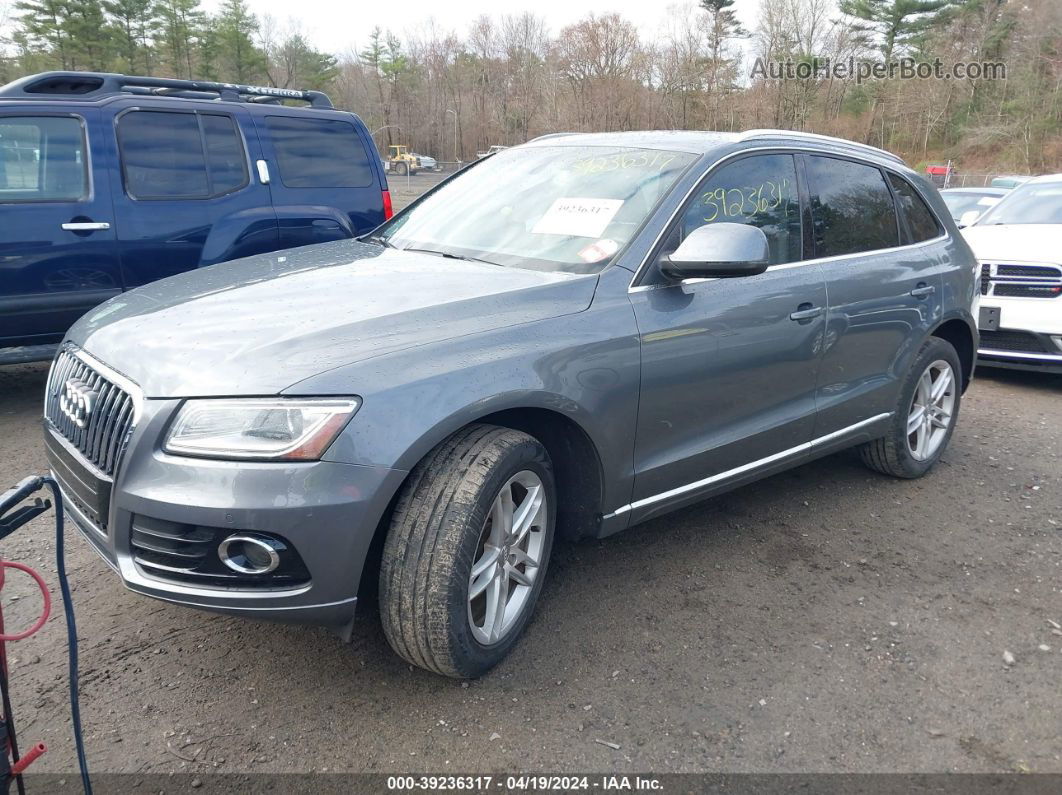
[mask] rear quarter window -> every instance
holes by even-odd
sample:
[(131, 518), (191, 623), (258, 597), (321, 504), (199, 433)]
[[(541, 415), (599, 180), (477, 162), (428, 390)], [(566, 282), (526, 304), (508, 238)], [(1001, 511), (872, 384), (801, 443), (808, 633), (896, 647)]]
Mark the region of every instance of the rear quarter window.
[(896, 196), (900, 213), (906, 219), (911, 238), (908, 242), (917, 243), (932, 239), (941, 234), (941, 228), (935, 216), (911, 184), (898, 175), (889, 173), (889, 178)]
[(346, 121), (327, 119), (303, 119), (286, 116), (267, 116), (265, 121), (277, 158), (277, 164), (283, 184), (290, 188), (350, 188), (367, 187), (373, 184), (373, 173), (368, 156), (354, 125)]

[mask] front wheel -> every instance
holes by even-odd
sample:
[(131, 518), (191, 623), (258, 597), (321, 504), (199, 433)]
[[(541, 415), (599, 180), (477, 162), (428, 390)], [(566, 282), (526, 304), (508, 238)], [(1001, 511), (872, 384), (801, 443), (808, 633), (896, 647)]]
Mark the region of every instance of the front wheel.
[(506, 656), (529, 621), (542, 587), (554, 535), (556, 492), (552, 466), (547, 450), (534, 437), (511, 429), (477, 424), (464, 429), (437, 446), (412, 472), (397, 503), (385, 543), (380, 575), (380, 609), (384, 632), (392, 648), (408, 662), (447, 676), (466, 678), (480, 676)]
[(867, 466), (881, 473), (903, 478), (917, 478), (929, 471), (942, 455), (953, 433), (958, 417), (961, 398), (961, 365), (954, 347), (943, 339), (931, 337), (923, 344), (901, 389), (888, 434), (862, 446), (861, 458)]
[(395, 165), (395, 170), (397, 175), (401, 176), (405, 176), (408, 172), (408, 166), (405, 162), (400, 162)]

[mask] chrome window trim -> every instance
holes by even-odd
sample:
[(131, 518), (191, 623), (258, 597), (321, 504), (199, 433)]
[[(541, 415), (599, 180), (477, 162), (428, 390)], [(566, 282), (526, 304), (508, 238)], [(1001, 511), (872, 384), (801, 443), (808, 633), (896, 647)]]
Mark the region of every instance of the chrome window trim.
[(893, 412), (885, 412), (833, 432), (771, 455), (679, 487), (628, 503), (602, 518), (607, 520), (627, 512), (707, 487), (762, 468), (768, 465), (802, 453), (811, 451), (827, 443), (892, 416)]
[[(632, 293), (674, 286), (669, 284), (640, 285), (635, 283), (643, 277), (651, 266), (652, 255), (665, 235), (703, 181), (716, 169), (729, 160), (753, 153), (805, 154), (831, 156), (878, 168), (893, 173), (907, 181), (924, 200), (923, 193), (896, 169), (860, 158), (851, 153), (834, 153), (815, 148), (780, 145), (747, 148), (727, 155), (713, 162), (686, 193), (650, 246), (649, 252), (637, 268), (628, 286), (628, 293)], [(818, 264), (915, 249), (951, 240), (950, 232), (930, 204), (926, 203), (942, 231), (937, 237), (923, 241), (882, 249), (876, 249), (854, 253), (809, 259), (769, 266), (768, 271), (773, 270)], [(715, 280), (702, 278), (681, 280), (683, 285)]]

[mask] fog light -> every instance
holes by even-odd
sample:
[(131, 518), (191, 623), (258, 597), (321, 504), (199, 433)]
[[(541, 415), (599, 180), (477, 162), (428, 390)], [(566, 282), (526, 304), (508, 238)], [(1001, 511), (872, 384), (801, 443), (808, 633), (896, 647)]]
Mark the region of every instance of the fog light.
[(226, 537), (218, 547), (218, 556), (227, 568), (242, 574), (262, 575), (272, 572), (279, 566), (280, 560), (279, 553), (286, 548), (280, 541), (265, 536), (246, 534), (239, 534)]

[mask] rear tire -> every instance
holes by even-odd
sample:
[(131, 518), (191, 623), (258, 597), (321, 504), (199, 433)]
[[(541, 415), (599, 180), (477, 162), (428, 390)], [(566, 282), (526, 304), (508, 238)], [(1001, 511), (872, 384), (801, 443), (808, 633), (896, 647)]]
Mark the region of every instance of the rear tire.
[(868, 467), (883, 474), (910, 479), (921, 477), (933, 467), (945, 450), (955, 428), (960, 408), (962, 371), (959, 358), (953, 346), (942, 338), (930, 337), (923, 344), (901, 388), (888, 433), (883, 437), (867, 443), (860, 448), (861, 459)]
[(543, 445), (524, 432), (478, 423), (459, 431), (436, 447), (414, 468), (397, 502), (384, 547), (380, 573), (380, 613), (385, 634), (394, 651), (413, 665), (447, 676), (465, 678), (480, 676), (507, 656), (530, 619), (544, 581), (555, 529), (556, 492), (551, 461)]

